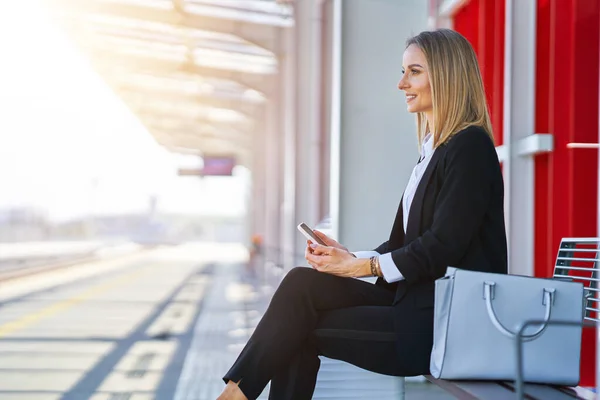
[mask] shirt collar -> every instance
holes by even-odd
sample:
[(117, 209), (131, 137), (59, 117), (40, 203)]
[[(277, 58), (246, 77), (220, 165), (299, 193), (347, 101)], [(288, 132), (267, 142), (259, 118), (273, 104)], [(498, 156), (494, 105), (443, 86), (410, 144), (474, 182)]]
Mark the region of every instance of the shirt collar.
[(433, 139), (431, 133), (428, 133), (425, 137), (423, 141), (423, 143), (421, 147), (421, 154), (422, 158), (430, 156), (433, 152)]

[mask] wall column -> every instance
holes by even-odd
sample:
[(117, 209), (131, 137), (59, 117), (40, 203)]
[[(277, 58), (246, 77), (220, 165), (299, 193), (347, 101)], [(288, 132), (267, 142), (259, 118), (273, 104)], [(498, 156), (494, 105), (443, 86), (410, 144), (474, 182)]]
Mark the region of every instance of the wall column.
[(251, 235), (259, 235), (265, 238), (265, 223), (266, 213), (265, 206), (266, 178), (265, 147), (266, 136), (265, 125), (263, 121), (264, 116), (257, 119), (252, 142), (251, 161), (251, 179), (250, 202), (250, 235), (245, 241), (251, 246)]
[(315, 226), (321, 218), (319, 214), (320, 188), (320, 176), (321, 166), (319, 154), (321, 146), (320, 139), (320, 97), (321, 69), (320, 58), (321, 35), (320, 37), (321, 23), (320, 6), (318, 1), (296, 1), (294, 5), (295, 21), (294, 34), (295, 64), (294, 83), (285, 89), (295, 94), (295, 177), (294, 222), (287, 227), (292, 230), (294, 236), (292, 249), (293, 253), (289, 259), (291, 263), (287, 267), (307, 264), (303, 257), (306, 240), (295, 228), (298, 223), (305, 222), (310, 226)]
[(406, 111), (405, 95), (396, 87), (402, 75), (402, 59), (406, 38), (427, 29), (428, 3), (420, 0), (380, 0), (376, 1), (342, 0), (338, 5), (340, 35), (336, 42), (334, 33), (334, 53), (338, 52), (339, 62), (333, 59), (334, 68), (339, 67), (340, 71), (334, 72), (333, 93), (332, 110), (331, 173), (331, 211), (334, 229), (343, 244), (353, 250), (362, 250), (374, 248), (388, 238), (401, 197), (413, 167), (418, 159), (415, 117)]
[(282, 241), (280, 234), (281, 230), (281, 216), (279, 210), (280, 200), (280, 176), (283, 172), (283, 166), (281, 161), (280, 143), (282, 139), (280, 122), (283, 110), (279, 97), (279, 93), (276, 89), (266, 104), (266, 114), (265, 167), (265, 195), (263, 204), (265, 209), (265, 226), (263, 246), (264, 248), (264, 260), (269, 264), (268, 268), (274, 263), (278, 263), (278, 252), (281, 247)]
[(296, 143), (295, 131), (296, 111), (295, 107), (296, 99), (294, 87), (296, 79), (295, 72), (294, 29), (282, 31), (283, 39), (281, 49), (286, 49), (279, 55), (280, 65), (281, 83), (277, 89), (282, 103), (283, 117), (280, 122), (282, 137), (280, 150), (283, 160), (282, 166), (283, 170), (280, 176), (279, 186), (281, 191), (280, 216), (281, 232), (280, 260), (283, 268), (291, 268), (295, 265), (294, 255), (296, 244), (296, 207)]

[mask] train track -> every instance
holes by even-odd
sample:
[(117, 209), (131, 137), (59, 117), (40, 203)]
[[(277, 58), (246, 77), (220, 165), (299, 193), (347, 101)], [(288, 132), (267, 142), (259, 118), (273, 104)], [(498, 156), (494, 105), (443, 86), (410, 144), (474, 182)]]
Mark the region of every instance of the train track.
[(84, 263), (102, 260), (109, 258), (114, 258), (148, 249), (147, 246), (125, 253), (117, 253), (113, 255), (101, 255), (94, 251), (83, 253), (62, 255), (47, 257), (20, 257), (0, 260), (0, 284), (8, 281), (33, 275), (71, 267)]

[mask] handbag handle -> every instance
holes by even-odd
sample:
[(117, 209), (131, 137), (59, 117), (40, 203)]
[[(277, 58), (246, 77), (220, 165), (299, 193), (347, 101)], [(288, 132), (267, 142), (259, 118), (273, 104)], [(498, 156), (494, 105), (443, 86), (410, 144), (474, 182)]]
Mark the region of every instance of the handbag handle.
[[(493, 308), (492, 301), (494, 297), (495, 282), (485, 281), (484, 284), (484, 300), (486, 301), (487, 313), (493, 325), (504, 335), (512, 339), (516, 338), (516, 333), (512, 332), (502, 325), (503, 324), (499, 321)], [(531, 334), (521, 336), (524, 341), (530, 341), (535, 339), (543, 333), (547, 327), (551, 316), (552, 305), (554, 301), (555, 292), (555, 288), (544, 288), (543, 291), (542, 303), (545, 307), (545, 315), (539, 329), (535, 332)]]

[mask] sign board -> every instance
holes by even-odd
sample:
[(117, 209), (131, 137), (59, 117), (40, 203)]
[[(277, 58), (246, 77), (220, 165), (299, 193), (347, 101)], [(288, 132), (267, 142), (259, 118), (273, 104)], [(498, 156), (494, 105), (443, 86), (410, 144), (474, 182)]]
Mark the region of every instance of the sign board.
[(231, 176), (233, 169), (236, 165), (236, 161), (234, 157), (226, 156), (203, 156), (204, 164), (202, 171), (204, 176)]
[(231, 176), (236, 163), (235, 158), (230, 156), (203, 156), (204, 165), (203, 168), (178, 168), (178, 176)]

